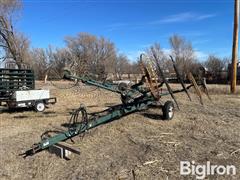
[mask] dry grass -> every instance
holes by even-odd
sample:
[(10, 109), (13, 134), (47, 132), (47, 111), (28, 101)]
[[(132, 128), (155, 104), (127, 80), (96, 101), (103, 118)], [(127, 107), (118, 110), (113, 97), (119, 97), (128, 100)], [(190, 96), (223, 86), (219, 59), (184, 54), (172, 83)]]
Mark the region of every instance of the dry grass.
[[(230, 85), (226, 84), (227, 85), (221, 85), (213, 84), (209, 86), (209, 89), (210, 93), (215, 94), (230, 94)], [(237, 86), (237, 90), (236, 93), (239, 94), (240, 94), (240, 86)]]
[[(211, 102), (205, 97), (204, 99), (205, 105), (203, 106), (198, 103), (196, 96), (191, 93), (193, 101), (189, 102), (185, 94), (178, 94), (177, 96), (181, 110), (176, 112), (173, 121), (166, 121), (158, 120), (161, 116), (161, 109), (151, 109), (144, 112), (138, 112), (88, 131), (83, 139), (79, 137), (74, 138), (75, 146), (80, 147), (81, 153), (78, 157), (76, 154), (72, 160), (66, 161), (44, 151), (26, 159), (17, 155), (27, 150), (34, 143), (38, 142), (42, 133), (47, 130), (53, 130), (57, 128), (64, 129), (61, 125), (68, 122), (70, 110), (78, 108), (81, 102), (87, 106), (88, 111), (93, 112), (101, 110), (110, 105), (119, 103), (119, 97), (113, 93), (108, 92), (101, 90), (92, 91), (94, 88), (85, 87), (60, 90), (50, 85), (52, 84), (45, 85), (38, 83), (39, 87), (50, 88), (53, 96), (58, 97), (58, 103), (48, 109), (43, 113), (36, 113), (32, 111), (7, 111), (2, 108), (0, 116), (0, 135), (1, 139), (0, 154), (0, 175), (1, 179), (115, 179), (133, 179), (133, 176), (137, 179), (184, 179), (179, 174), (179, 166), (180, 160), (194, 160), (198, 163), (206, 164), (206, 161), (211, 161), (212, 164), (221, 164), (225, 165), (230, 164), (236, 165), (238, 174), (234, 177), (224, 176), (219, 177), (215, 176), (209, 179), (240, 179), (240, 150), (240, 135), (239, 131), (240, 125), (240, 95), (230, 95), (221, 90), (225, 87), (210, 85), (210, 91), (213, 101)], [(219, 93), (215, 94), (217, 90)]]

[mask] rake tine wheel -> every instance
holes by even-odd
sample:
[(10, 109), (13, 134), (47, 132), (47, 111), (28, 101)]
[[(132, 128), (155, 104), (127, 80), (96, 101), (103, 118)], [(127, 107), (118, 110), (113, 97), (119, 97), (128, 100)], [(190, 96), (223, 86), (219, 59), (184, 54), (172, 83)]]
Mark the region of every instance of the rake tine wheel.
[(163, 79), (163, 81), (165, 84), (170, 94), (176, 105), (178, 109), (180, 109), (175, 97), (171, 88), (167, 81), (161, 68), (160, 67), (158, 60), (158, 59), (155, 53), (153, 53), (154, 58), (156, 63), (157, 69), (159, 73), (158, 75)]
[[(144, 62), (143, 58), (144, 54), (141, 54), (140, 57), (141, 67), (142, 71), (145, 76), (146, 82), (147, 82), (151, 92), (155, 99), (159, 99), (160, 98), (159, 93), (158, 85), (157, 83), (157, 79), (158, 79), (156, 74), (154, 70), (153, 69), (152, 65), (149, 61), (144, 63)], [(154, 78), (154, 83), (153, 81)]]
[(201, 91), (194, 78), (191, 72), (189, 72), (188, 75), (188, 77), (195, 90), (196, 93), (199, 97), (200, 102), (203, 106), (202, 94), (201, 96)]
[(176, 66), (176, 65), (175, 61), (174, 61), (172, 56), (170, 54), (171, 61), (172, 59), (173, 66), (177, 76), (178, 81), (179, 81), (182, 86), (182, 87), (187, 95), (190, 101), (191, 101), (191, 98), (189, 92), (188, 94), (188, 90), (187, 90), (182, 78), (181, 77), (179, 72)]

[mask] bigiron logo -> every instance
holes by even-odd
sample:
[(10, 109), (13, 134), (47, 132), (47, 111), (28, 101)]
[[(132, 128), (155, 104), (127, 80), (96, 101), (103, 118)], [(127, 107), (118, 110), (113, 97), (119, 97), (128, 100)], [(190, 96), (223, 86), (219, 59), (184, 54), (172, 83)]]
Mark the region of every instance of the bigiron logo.
[(196, 164), (195, 161), (190, 162), (188, 161), (180, 161), (180, 175), (186, 176), (191, 175), (196, 177), (196, 179), (203, 179), (208, 176), (213, 175), (236, 175), (236, 167), (233, 165), (212, 165), (209, 160), (205, 165)]

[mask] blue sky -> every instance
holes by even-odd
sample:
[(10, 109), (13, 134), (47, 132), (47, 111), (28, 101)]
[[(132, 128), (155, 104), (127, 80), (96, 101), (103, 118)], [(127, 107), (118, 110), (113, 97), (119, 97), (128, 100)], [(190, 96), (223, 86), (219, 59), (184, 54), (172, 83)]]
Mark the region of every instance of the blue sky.
[(208, 53), (220, 56), (231, 56), (233, 23), (233, 0), (147, 0), (121, 0), (111, 0), (88, 1), (58, 0), (23, 0), (24, 5), (22, 15), (20, 19), (16, 24), (18, 29), (26, 34), (30, 38), (32, 47), (46, 47), (50, 44), (56, 47), (65, 47), (64, 37), (69, 36), (73, 36), (80, 32), (87, 32), (99, 36), (103, 36), (114, 42), (119, 52), (124, 53), (133, 61), (140, 53), (148, 47), (155, 42), (159, 42), (164, 50), (169, 50), (169, 37), (174, 34), (178, 34), (183, 36), (192, 42), (194, 48), (197, 52), (198, 57), (203, 61)]

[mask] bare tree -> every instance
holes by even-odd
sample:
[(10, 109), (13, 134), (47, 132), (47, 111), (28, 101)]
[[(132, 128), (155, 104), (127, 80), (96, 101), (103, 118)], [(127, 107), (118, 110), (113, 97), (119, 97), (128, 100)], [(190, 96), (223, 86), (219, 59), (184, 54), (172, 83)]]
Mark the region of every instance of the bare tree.
[(30, 56), (29, 51), (30, 53), (30, 41), (23, 33), (17, 32), (16, 31), (14, 38), (15, 36), (15, 42), (17, 49), (17, 54), (19, 55), (18, 58), (20, 59), (16, 59), (16, 61), (21, 63), (21, 65), (29, 65), (31, 63)]
[(224, 68), (225, 67), (225, 63), (222, 59), (218, 57), (213, 55), (209, 55), (209, 56), (206, 62), (205, 61), (205, 65), (209, 72), (211, 72), (213, 76), (213, 78), (217, 78), (220, 73)]
[(24, 35), (19, 33), (15, 33), (13, 27), (12, 22), (13, 16), (14, 14), (16, 18), (16, 12), (18, 12), (21, 8), (22, 2), (18, 0), (0, 0), (0, 44), (1, 52), (5, 52), (2, 58), (3, 60), (7, 58), (10, 58), (14, 60), (20, 69), (23, 63), (24, 59), (25, 61), (28, 55), (29, 41)]
[(5, 17), (1, 16), (0, 17), (0, 45), (5, 51), (5, 56), (7, 57), (12, 56), (12, 57), (17, 63), (18, 65), (17, 59), (18, 61), (18, 56), (17, 47), (15, 39), (12, 28), (13, 27), (9, 25), (9, 23)]
[(231, 57), (223, 57), (222, 60), (224, 65), (223, 69), (224, 67), (224, 70), (228, 70), (229, 65), (230, 65), (232, 60)]
[(140, 61), (136, 61), (138, 62), (133, 62), (131, 65), (131, 72), (134, 74), (141, 74), (142, 72), (140, 64)]
[(152, 58), (153, 58), (153, 54), (155, 53), (159, 60), (164, 60), (164, 53), (161, 48), (159, 43), (154, 43), (154, 44), (150, 46), (150, 48), (146, 50), (147, 54)]
[(70, 69), (73, 73), (81, 76), (86, 75), (90, 76), (99, 80), (103, 80), (107, 77), (107, 73), (115, 71), (115, 65), (116, 57), (114, 44), (107, 40), (103, 38), (98, 38), (92, 35), (84, 33), (80, 33), (77, 37), (67, 37), (66, 40), (67, 47), (59, 49), (52, 48), (51, 46), (47, 49), (32, 49), (31, 56), (32, 66), (35, 70), (38, 79), (43, 79), (47, 74), (49, 79), (57, 79), (62, 78), (63, 74), (63, 69), (66, 68)]
[(116, 56), (116, 52), (114, 44), (108, 40), (102, 37), (98, 38), (96, 36), (85, 33), (81, 33), (74, 37), (66, 37), (67, 48), (69, 49), (73, 56), (73, 62), (74, 66), (73, 66), (75, 71), (80, 74), (86, 74), (90, 73), (95, 74), (100, 77), (107, 74), (108, 71), (113, 71), (111, 64), (113, 65)]
[(190, 42), (186, 40), (182, 37), (177, 35), (173, 35), (169, 40), (172, 50), (171, 54), (175, 57), (176, 63), (176, 64), (182, 76), (185, 77), (187, 73), (191, 71), (192, 67), (196, 62), (196, 58), (195, 55), (191, 42)]
[(121, 80), (122, 79), (122, 75), (125, 74), (130, 74), (131, 68), (131, 66), (127, 57), (128, 56), (126, 56), (123, 54), (119, 54), (116, 59), (115, 72), (116, 77)]
[(170, 58), (169, 58), (167, 53), (163, 50), (162, 49), (159, 43), (154, 43), (154, 44), (150, 46), (151, 47), (146, 50), (146, 53), (150, 59), (151, 59), (153, 64), (154, 64), (155, 67), (156, 65), (156, 64), (154, 56), (154, 54), (156, 58), (157, 56), (158, 63), (166, 76), (170, 76), (170, 72), (172, 72), (173, 68), (172, 62), (171, 62)]
[(68, 49), (66, 48), (58, 49), (51, 46), (49, 46), (49, 47), (45, 49), (41, 48), (35, 48), (31, 50), (30, 55), (30, 66), (34, 69), (36, 76), (37, 79), (42, 80), (46, 77), (47, 74), (49, 80), (57, 80), (62, 79), (64, 70), (64, 68), (68, 68), (71, 66), (72, 60), (72, 55)]
[(41, 48), (36, 48), (31, 51), (31, 65), (35, 73), (36, 79), (43, 80), (46, 74), (48, 66), (48, 59), (47, 54), (45, 50)]
[(20, 0), (0, 0), (0, 16), (2, 16), (8, 19), (9, 20), (13, 18), (12, 15), (18, 11), (22, 8), (22, 1)]
[(72, 59), (74, 58), (70, 51), (66, 48), (61, 48), (63, 49), (56, 49), (55, 48), (54, 53), (51, 49), (48, 51), (47, 52), (49, 60), (49, 69), (51, 69), (50, 74), (50, 79), (55, 79), (62, 78), (63, 76), (63, 70), (66, 68), (71, 69), (71, 66), (73, 66)]

